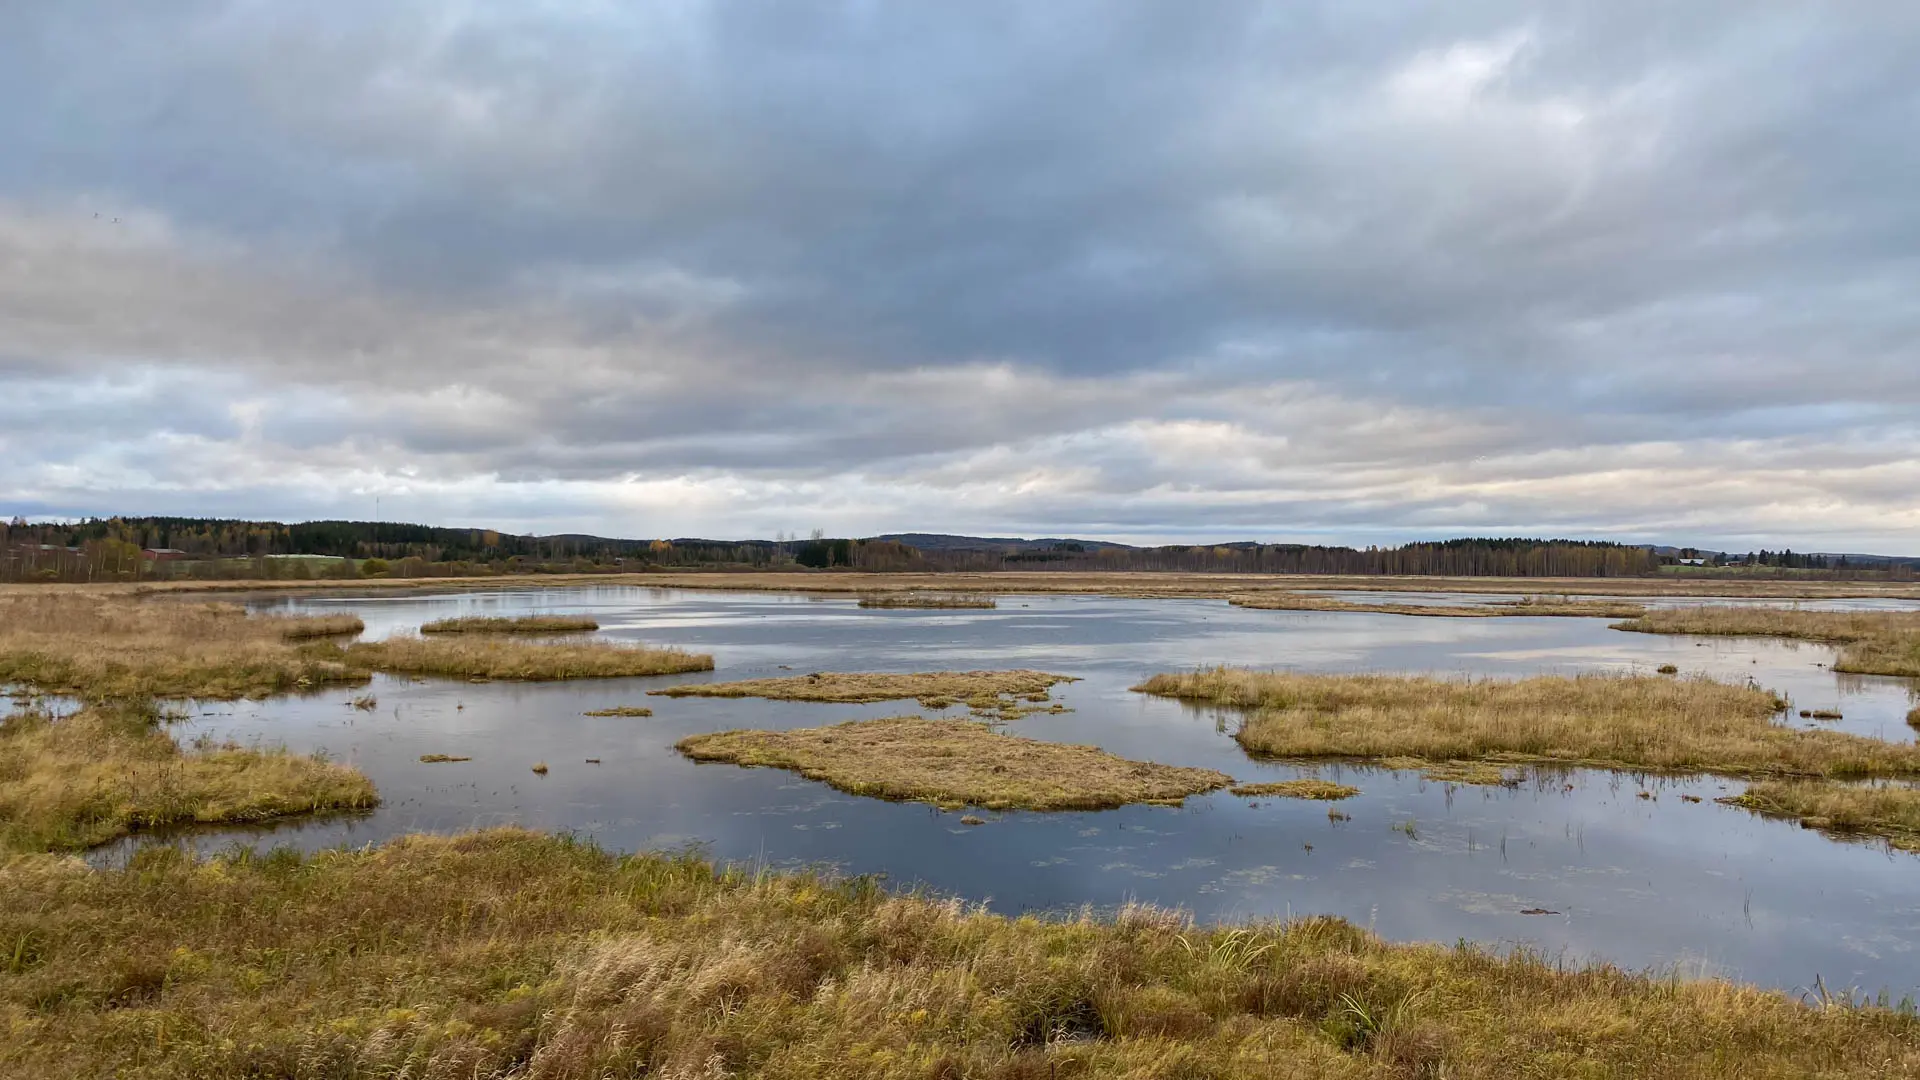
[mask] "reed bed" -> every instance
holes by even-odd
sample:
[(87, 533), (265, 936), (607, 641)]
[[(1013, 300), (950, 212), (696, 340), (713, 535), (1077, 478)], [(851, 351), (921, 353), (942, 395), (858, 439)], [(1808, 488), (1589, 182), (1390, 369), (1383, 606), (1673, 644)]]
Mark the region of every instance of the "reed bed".
[(1285, 758), (1401, 758), (1430, 765), (1449, 762), (1533, 763), (1744, 776), (1863, 777), (1920, 775), (1920, 748), (1831, 731), (1797, 731), (1773, 722), (1785, 704), (1765, 691), (1695, 678), (1608, 675), (1544, 676), (1516, 680), (1458, 679), (1396, 675), (1316, 675), (1222, 668), (1183, 674), (1161, 674), (1135, 688), (1141, 692), (1247, 710), (1236, 737), (1250, 752)]
[(995, 609), (998, 603), (994, 597), (984, 594), (942, 594), (911, 592), (877, 592), (862, 595), (858, 603), (859, 608), (876, 609)]
[(1881, 838), (1903, 850), (1920, 851), (1920, 789), (1897, 784), (1879, 785), (1849, 784), (1815, 781), (1766, 781), (1751, 784), (1742, 795), (1720, 801), (1769, 816), (1797, 819), (1806, 827), (1838, 834)]
[(607, 641), (568, 643), (543, 643), (480, 639), (428, 639), (398, 636), (378, 642), (357, 643), (344, 652), (344, 660), (354, 667), (391, 673), (476, 679), (534, 681), (662, 675), (713, 670), (712, 656), (673, 649), (650, 648)]
[(101, 702), (189, 697), (225, 700), (260, 697), (367, 681), (368, 674), (343, 664), (339, 648), (329, 642), (306, 640), (336, 636), (359, 624), (351, 615), (298, 618), (250, 616), (235, 604), (138, 599), (69, 591), (0, 593), (0, 683), (21, 683), (46, 692), (74, 695)]
[(376, 848), (199, 859), (165, 848), (144, 853), (129, 869), (99, 872), (45, 857), (0, 866), (0, 1075), (157, 1080), (249, 1080), (262, 1077), (460, 1077), (466, 1080), (598, 1080), (612, 1076), (1032, 1080), (1075, 1077), (1360, 1080), (1598, 1077), (1863, 1080), (1920, 1073), (1920, 1020), (1839, 997), (1823, 1005), (1729, 982), (1644, 975), (1513, 949), (1388, 944), (1335, 918), (1200, 927), (1179, 914), (1130, 906), (1115, 917), (1007, 918), (939, 899), (890, 894), (870, 880), (717, 868), (691, 855), (614, 855), (566, 838), (498, 830), (451, 837), (410, 837)]
[(319, 757), (225, 745), (184, 751), (160, 725), (158, 714), (147, 704), (93, 706), (60, 719), (38, 712), (21, 712), (0, 720), (0, 853), (83, 849), (136, 831), (189, 823), (243, 823), (317, 811), (369, 808), (379, 800), (366, 776)]
[(756, 697), (779, 700), (850, 703), (872, 703), (895, 700), (915, 700), (925, 708), (937, 709), (963, 703), (978, 709), (997, 710), (1012, 703), (1013, 698), (1044, 702), (1053, 685), (1075, 681), (1073, 677), (1029, 670), (908, 673), (814, 673), (802, 676), (712, 683), (689, 683), (648, 691), (653, 695), (673, 697)]
[(982, 722), (927, 719), (911, 716), (844, 723), (828, 727), (779, 731), (729, 731), (681, 739), (676, 749), (697, 761), (786, 768), (855, 795), (932, 803), (949, 809), (975, 805), (989, 809), (1095, 810), (1142, 802), (1177, 803), (1188, 795), (1228, 786), (1232, 778), (1211, 770), (1178, 767), (1128, 760), (1091, 747), (1039, 741), (998, 733)]
[(1230, 794), (1249, 797), (1282, 797), (1308, 800), (1337, 801), (1359, 795), (1359, 788), (1320, 779), (1303, 778), (1276, 782), (1237, 784), (1230, 788)]
[(597, 631), (600, 627), (596, 620), (588, 617), (545, 615), (531, 615), (515, 617), (466, 616), (430, 621), (420, 627), (421, 634), (525, 634), (532, 635)]
[(267, 617), (269, 621), (277, 625), (279, 635), (286, 640), (303, 640), (357, 636), (364, 631), (365, 625), (360, 617), (349, 614), (318, 615), (317, 616)]
[(1841, 646), (1834, 670), (1849, 673), (1920, 677), (1920, 612), (1854, 611), (1827, 611), (1730, 605), (1716, 605), (1685, 608), (1654, 609), (1639, 617), (1616, 624), (1615, 629), (1644, 633), (1779, 637), (1815, 641)]
[(1642, 605), (1616, 601), (1574, 599), (1569, 597), (1528, 596), (1518, 600), (1456, 605), (1415, 604), (1386, 601), (1351, 601), (1330, 597), (1282, 591), (1238, 595), (1228, 598), (1231, 605), (1253, 609), (1397, 614), (1410, 616), (1456, 618), (1482, 618), (1508, 616), (1549, 616), (1631, 618), (1648, 610)]

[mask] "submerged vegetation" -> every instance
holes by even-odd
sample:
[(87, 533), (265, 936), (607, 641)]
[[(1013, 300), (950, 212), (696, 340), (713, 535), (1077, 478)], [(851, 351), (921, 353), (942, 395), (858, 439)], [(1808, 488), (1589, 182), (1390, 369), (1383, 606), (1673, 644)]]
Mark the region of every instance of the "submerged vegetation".
[(857, 606), (870, 609), (995, 609), (998, 602), (991, 595), (968, 593), (875, 592), (861, 596)]
[(1303, 778), (1285, 781), (1234, 785), (1230, 790), (1231, 794), (1250, 797), (1282, 797), (1311, 800), (1336, 801), (1352, 797), (1361, 793), (1359, 788), (1319, 779)]
[(344, 652), (344, 660), (355, 667), (391, 673), (451, 677), (534, 681), (659, 675), (713, 670), (712, 656), (673, 649), (653, 648), (603, 641), (568, 643), (536, 643), (496, 640), (434, 640), (394, 636), (383, 641), (357, 643)]
[(95, 705), (63, 718), (29, 710), (0, 719), (0, 855), (10, 852), (82, 849), (137, 831), (187, 823), (240, 823), (323, 810), (371, 808), (378, 800), (372, 785), (361, 773), (318, 757), (227, 745), (202, 745), (185, 752), (162, 727), (158, 713), (148, 704)]
[(912, 716), (850, 722), (828, 727), (779, 731), (729, 731), (681, 739), (676, 749), (697, 761), (786, 768), (853, 794), (930, 803), (949, 808), (980, 806), (990, 809), (1093, 810), (1141, 802), (1176, 803), (1190, 795), (1228, 786), (1232, 778), (1215, 771), (1127, 760), (1093, 747), (1040, 741), (994, 732), (986, 723), (958, 720), (929, 720)]
[(1518, 600), (1456, 605), (1404, 603), (1384, 601), (1352, 601), (1300, 592), (1274, 591), (1230, 596), (1231, 605), (1254, 609), (1397, 614), (1415, 616), (1459, 618), (1480, 618), (1506, 616), (1556, 616), (1630, 618), (1646, 612), (1645, 606), (1626, 602), (1576, 599), (1568, 596), (1527, 596)]
[(911, 699), (932, 710), (963, 703), (976, 710), (993, 711), (1017, 707), (1013, 699), (1043, 702), (1054, 684), (1077, 681), (1069, 676), (1024, 670), (913, 673), (815, 673), (803, 676), (711, 683), (689, 683), (648, 691), (652, 695), (675, 697), (756, 697), (779, 700), (848, 703), (869, 703)]
[(1681, 981), (1509, 950), (1390, 944), (1335, 918), (1211, 928), (1154, 909), (1126, 908), (1115, 918), (1011, 919), (936, 900), (888, 894), (869, 880), (719, 869), (688, 855), (613, 855), (568, 839), (502, 830), (301, 857), (288, 851), (201, 861), (168, 848), (145, 852), (126, 870), (98, 871), (47, 858), (1, 864), (0, 1074), (210, 1080), (297, 1076), (573, 1080), (646, 1075), (1032, 1080), (1075, 1077), (1358, 1078), (1564, 1076), (1872, 1079), (1920, 1072), (1920, 1019), (1838, 1000), (1825, 1007), (1715, 980)]
[(1820, 611), (1797, 608), (1717, 605), (1652, 610), (1637, 618), (1618, 623), (1614, 629), (1659, 634), (1770, 636), (1814, 641), (1838, 645), (1841, 651), (1833, 670), (1848, 673), (1920, 677), (1920, 612), (1896, 611)]
[(421, 634), (542, 634), (598, 631), (598, 621), (588, 617), (548, 615), (531, 615), (514, 617), (465, 616), (431, 621), (420, 626)]
[(1542, 676), (1516, 680), (1462, 679), (1391, 675), (1315, 675), (1218, 668), (1194, 673), (1157, 675), (1136, 689), (1147, 693), (1247, 710), (1235, 738), (1250, 752), (1284, 758), (1399, 758), (1428, 767), (1447, 762), (1530, 763), (1754, 776), (1856, 777), (1920, 775), (1920, 748), (1831, 731), (1798, 731), (1772, 722), (1785, 704), (1765, 691), (1695, 678), (1604, 675)]
[(1739, 796), (1720, 800), (1764, 815), (1797, 819), (1805, 826), (1835, 833), (1879, 837), (1902, 849), (1920, 852), (1920, 790), (1910, 786), (1851, 784), (1798, 780), (1754, 782)]

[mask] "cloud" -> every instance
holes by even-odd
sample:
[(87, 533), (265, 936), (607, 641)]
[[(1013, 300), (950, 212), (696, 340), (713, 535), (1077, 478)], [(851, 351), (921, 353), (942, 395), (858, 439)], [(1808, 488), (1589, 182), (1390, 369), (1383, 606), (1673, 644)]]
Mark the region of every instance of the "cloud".
[(493, 10), (413, 0), (385, 6), (63, 4), (10, 11), (1, 49), (0, 270), (0, 509), (42, 513), (169, 511), (296, 517), (371, 512), (532, 529), (726, 535), (804, 528), (1375, 540), (1514, 530), (1740, 545), (1913, 549), (1914, 446), (1920, 445), (1920, 211), (1910, 198), (1920, 16), (1891, 3), (1827, 17), (1795, 5), (1454, 5), (1412, 14), (1359, 4), (835, 6), (554, 4)]

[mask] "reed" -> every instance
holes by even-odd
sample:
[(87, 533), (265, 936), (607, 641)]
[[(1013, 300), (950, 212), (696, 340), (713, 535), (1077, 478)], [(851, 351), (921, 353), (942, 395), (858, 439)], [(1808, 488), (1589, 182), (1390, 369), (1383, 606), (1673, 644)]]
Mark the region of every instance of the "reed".
[(356, 668), (390, 673), (480, 679), (533, 681), (665, 675), (713, 669), (712, 656), (674, 649), (650, 648), (607, 641), (556, 643), (457, 638), (433, 640), (398, 635), (379, 642), (356, 643), (344, 652), (344, 662)]
[(1177, 803), (1189, 795), (1228, 786), (1232, 778), (1211, 770), (1176, 767), (1119, 758), (1093, 747), (1039, 741), (994, 732), (986, 723), (897, 717), (815, 728), (780, 731), (729, 731), (681, 739), (676, 749), (697, 761), (786, 768), (853, 794), (928, 803), (950, 808), (977, 806), (989, 809), (1074, 810), (1104, 809), (1139, 802)]
[(1920, 789), (1901, 784), (1852, 784), (1797, 780), (1793, 781), (1765, 781), (1751, 784), (1740, 796), (1719, 800), (1768, 816), (1796, 819), (1807, 827), (1838, 834), (1882, 838), (1895, 847), (1920, 852)]
[(1796, 608), (1713, 605), (1686, 608), (1654, 609), (1637, 618), (1615, 624), (1615, 629), (1644, 633), (1737, 636), (1770, 636), (1823, 642), (1840, 646), (1840, 654), (1833, 667), (1835, 671), (1892, 676), (1920, 677), (1920, 612), (1856, 611), (1819, 611)]
[(244, 823), (323, 810), (364, 809), (378, 802), (373, 786), (361, 773), (318, 757), (227, 745), (184, 751), (161, 726), (158, 714), (149, 704), (98, 705), (59, 719), (37, 711), (17, 713), (0, 721), (0, 852), (84, 849), (137, 831), (191, 823)]
[(596, 620), (586, 617), (547, 615), (531, 615), (515, 617), (466, 616), (430, 621), (420, 627), (421, 634), (527, 634), (531, 635), (598, 631), (599, 625)]
[(1831, 731), (1797, 731), (1773, 721), (1785, 704), (1766, 691), (1696, 678), (1606, 675), (1544, 676), (1516, 680), (1458, 679), (1396, 675), (1315, 675), (1220, 668), (1190, 673), (1157, 675), (1135, 689), (1147, 693), (1246, 710), (1236, 737), (1250, 752), (1285, 758), (1400, 758), (1429, 767), (1442, 762), (1528, 763), (1753, 776), (1859, 777), (1920, 775), (1920, 748)]
[(454, 1077), (476, 1080), (596, 1080), (610, 1076), (924, 1078), (1170, 1077), (1489, 1080), (1519, 1076), (1872, 1080), (1920, 1072), (1920, 1020), (1838, 997), (1822, 1004), (1728, 982), (1636, 974), (1514, 948), (1390, 944), (1335, 918), (1199, 926), (1180, 914), (1130, 906), (1114, 917), (1003, 917), (940, 899), (890, 894), (870, 880), (719, 868), (690, 855), (613, 855), (576, 840), (501, 830), (301, 856), (288, 852), (196, 859), (166, 848), (144, 854), (127, 869), (97, 872), (47, 857), (0, 864), (0, 1075), (201, 1080), (271, 1077)]

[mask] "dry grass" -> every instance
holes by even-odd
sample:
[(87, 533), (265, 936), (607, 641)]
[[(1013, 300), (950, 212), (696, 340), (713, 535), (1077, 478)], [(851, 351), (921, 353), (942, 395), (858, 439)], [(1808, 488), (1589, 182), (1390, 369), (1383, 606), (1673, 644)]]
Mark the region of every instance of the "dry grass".
[(1346, 785), (1318, 779), (1304, 778), (1285, 781), (1234, 785), (1230, 790), (1231, 794), (1252, 797), (1282, 797), (1311, 800), (1338, 801), (1360, 794), (1360, 789)]
[(418, 760), (423, 763), (451, 763), (466, 762), (472, 760), (470, 756), (451, 755), (440, 753), (431, 753), (420, 756)]
[(991, 596), (983, 594), (946, 594), (911, 592), (868, 593), (860, 598), (858, 606), (862, 608), (879, 609), (995, 609), (998, 602)]
[(587, 711), (582, 715), (590, 717), (602, 718), (613, 717), (649, 717), (653, 715), (653, 711), (649, 708), (636, 706), (616, 706), (603, 709)]
[(1751, 784), (1741, 796), (1721, 800), (1765, 815), (1797, 819), (1807, 827), (1835, 833), (1879, 837), (1905, 850), (1920, 851), (1920, 790), (1910, 786), (1846, 784), (1816, 781), (1768, 781)]
[(345, 652), (345, 660), (353, 666), (390, 673), (468, 678), (533, 681), (659, 675), (713, 670), (712, 656), (673, 649), (656, 649), (604, 641), (569, 643), (543, 643), (502, 640), (432, 640), (400, 636), (377, 642), (356, 643)]
[(1576, 600), (1569, 597), (1528, 596), (1518, 600), (1479, 604), (1443, 605), (1366, 601), (1351, 601), (1303, 593), (1276, 591), (1230, 597), (1231, 605), (1253, 609), (1372, 613), (1454, 618), (1480, 618), (1506, 616), (1556, 616), (1630, 618), (1646, 611), (1642, 605), (1610, 601)]
[(1834, 665), (1835, 671), (1864, 674), (1920, 677), (1920, 612), (1816, 611), (1799, 609), (1719, 605), (1652, 610), (1640, 617), (1617, 624), (1616, 629), (1647, 633), (1786, 637), (1841, 645), (1840, 657)]
[(322, 810), (368, 808), (378, 803), (372, 784), (359, 772), (315, 757), (232, 746), (204, 746), (187, 753), (162, 728), (150, 705), (94, 706), (62, 719), (26, 711), (0, 720), (0, 852), (82, 849), (140, 830), (190, 823), (239, 823)]
[(998, 733), (980, 722), (896, 717), (790, 731), (731, 731), (687, 737), (676, 748), (697, 761), (787, 768), (852, 794), (933, 803), (944, 807), (979, 806), (991, 809), (1094, 810), (1142, 802), (1176, 803), (1188, 796), (1230, 785), (1231, 778), (1212, 770), (1176, 767), (1119, 758), (1093, 747), (1039, 741)]
[(357, 616), (349, 614), (290, 617), (268, 617), (277, 627), (282, 638), (288, 640), (300, 640), (354, 636), (363, 632), (365, 628), (364, 622)]
[(48, 692), (78, 695), (93, 700), (142, 701), (158, 697), (190, 697), (227, 700), (315, 689), (330, 684), (365, 682), (368, 675), (342, 664), (338, 647), (325, 643), (295, 644), (299, 639), (343, 633), (351, 617), (325, 616), (308, 619), (251, 616), (234, 604), (139, 600), (71, 591), (0, 593), (0, 683), (17, 682)]
[(1701, 679), (1604, 675), (1545, 676), (1509, 681), (1390, 675), (1312, 675), (1219, 668), (1195, 673), (1157, 675), (1136, 689), (1152, 694), (1248, 710), (1236, 737), (1249, 751), (1280, 757), (1410, 758), (1425, 762), (1549, 763), (1563, 765), (1753, 776), (1867, 777), (1920, 774), (1920, 748), (1830, 731), (1795, 731), (1771, 720), (1783, 705), (1768, 692)]
[(595, 619), (584, 617), (545, 615), (531, 615), (514, 617), (467, 616), (430, 621), (420, 627), (421, 634), (544, 634), (598, 631), (599, 625)]
[(266, 1077), (588, 1080), (627, 1076), (999, 1080), (1210, 1078), (1217, 1080), (1492, 1080), (1513, 1077), (1635, 1077), (1644, 1080), (1863, 1080), (1920, 1073), (1920, 1020), (1846, 1002), (1817, 1008), (1773, 992), (1721, 982), (1648, 977), (1516, 951), (1390, 944), (1332, 918), (1205, 928), (1170, 913), (1130, 907), (1113, 920), (1005, 918), (934, 900), (887, 894), (870, 881), (719, 870), (691, 856), (614, 856), (575, 841), (501, 830), (305, 857), (279, 853), (197, 862), (167, 848), (149, 852), (126, 871), (98, 872), (42, 856), (0, 869), (0, 1076), (158, 1080), (253, 1080)]
[(977, 710), (998, 712), (1004, 709), (1020, 710), (1013, 698), (1044, 703), (1052, 685), (1075, 681), (1072, 677), (1028, 670), (913, 673), (815, 673), (803, 676), (713, 683), (685, 684), (649, 691), (653, 696), (756, 697), (779, 700), (849, 703), (868, 703), (913, 699), (926, 708), (937, 709), (963, 703)]

